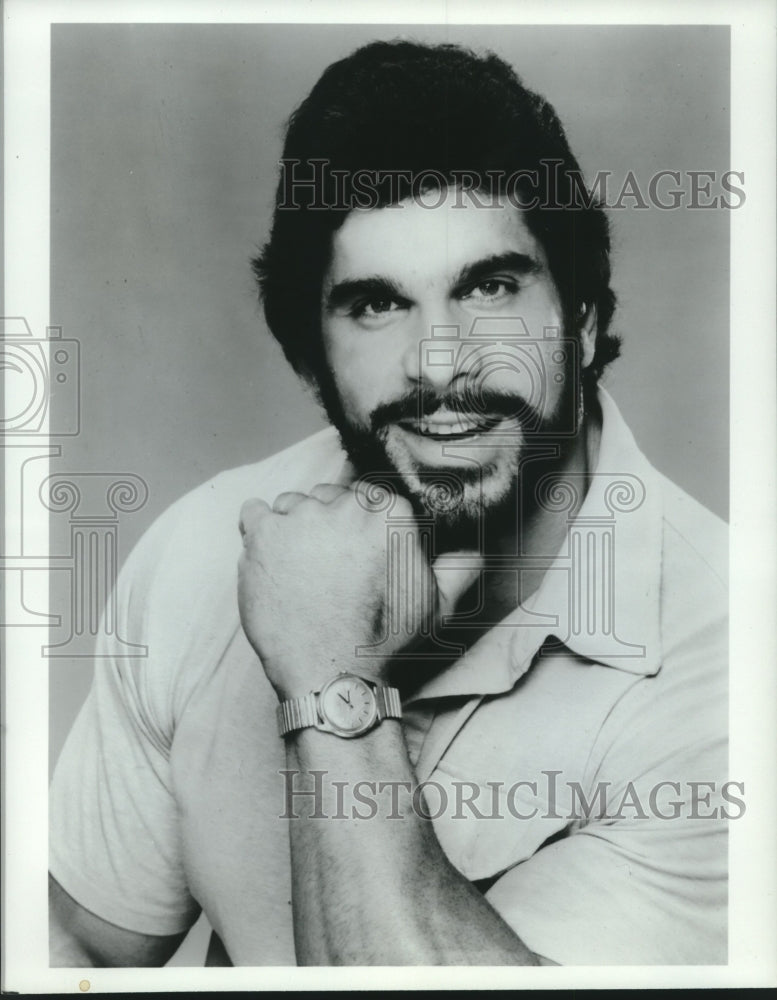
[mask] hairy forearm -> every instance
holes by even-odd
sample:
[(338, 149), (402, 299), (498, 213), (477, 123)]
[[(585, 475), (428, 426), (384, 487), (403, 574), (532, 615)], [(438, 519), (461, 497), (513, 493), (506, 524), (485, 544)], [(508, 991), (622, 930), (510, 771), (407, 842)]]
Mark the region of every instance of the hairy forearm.
[[(263, 499), (248, 500), (240, 512), (244, 549), (239, 566), (238, 601), (243, 629), (281, 703), (333, 684), (336, 666), (368, 672), (363, 681), (383, 683), (391, 657), (413, 636), (421, 638), (430, 619), (441, 623), (480, 572), (478, 565), (456, 573), (443, 590), (437, 583), (440, 559), (432, 567), (409, 500), (397, 496), (391, 514), (404, 526), (395, 548), (401, 555), (399, 567), (389, 556), (383, 507), (371, 504), (358, 490), (324, 482), (306, 494), (281, 493), (271, 509)], [(290, 818), (294, 930), (299, 964), (539, 964), (534, 956), (482, 896), (446, 860), (429, 821), (406, 805), (401, 818), (378, 808), (371, 819), (316, 817), (308, 798), (297, 819)], [(328, 788), (351, 789), (359, 782), (415, 785), (399, 721), (390, 718), (357, 738), (343, 738), (308, 727), (287, 736), (288, 772), (326, 772)], [(337, 709), (356, 720), (361, 709), (342, 691)], [(382, 658), (356, 659), (356, 649), (380, 644)], [(395, 623), (385, 637), (380, 622)], [(311, 572), (312, 551), (316, 551), (315, 572)]]
[[(337, 818), (325, 809), (326, 818), (313, 818), (313, 799), (305, 799), (290, 822), (295, 940), (299, 965), (488, 964), (538, 965), (538, 961), (477, 890), (448, 861), (438, 843), (430, 822), (406, 803), (399, 813), (392, 808), (379, 808), (371, 819)], [(344, 740), (310, 729), (297, 733), (288, 741), (287, 764), (300, 780), (312, 771), (326, 771), (326, 785), (351, 790), (357, 781), (417, 783), (407, 756), (399, 723), (388, 722), (356, 740)]]

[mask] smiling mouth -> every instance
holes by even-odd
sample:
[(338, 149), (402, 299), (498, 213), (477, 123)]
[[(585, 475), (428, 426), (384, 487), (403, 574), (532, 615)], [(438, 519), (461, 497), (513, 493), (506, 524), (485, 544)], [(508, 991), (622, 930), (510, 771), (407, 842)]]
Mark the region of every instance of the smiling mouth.
[(441, 412), (433, 416), (399, 421), (399, 426), (405, 431), (427, 439), (450, 442), (474, 437), (491, 430), (502, 421), (503, 417), (496, 415), (468, 414), (464, 413)]

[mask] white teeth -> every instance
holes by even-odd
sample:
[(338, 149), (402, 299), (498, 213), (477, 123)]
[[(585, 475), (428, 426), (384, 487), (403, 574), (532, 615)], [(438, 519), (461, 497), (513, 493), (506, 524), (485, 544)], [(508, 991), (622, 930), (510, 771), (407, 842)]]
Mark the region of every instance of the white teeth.
[(493, 420), (484, 420), (481, 416), (477, 419), (469, 418), (462, 415), (452, 415), (447, 419), (422, 419), (414, 424), (414, 428), (419, 434), (439, 436), (453, 436), (470, 435), (487, 429), (493, 425)]

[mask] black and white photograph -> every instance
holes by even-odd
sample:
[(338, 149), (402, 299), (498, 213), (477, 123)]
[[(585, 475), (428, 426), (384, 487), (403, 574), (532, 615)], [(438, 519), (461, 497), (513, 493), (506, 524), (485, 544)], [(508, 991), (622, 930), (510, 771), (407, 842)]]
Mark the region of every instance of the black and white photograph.
[(580, 5), (574, 19), (538, 5), (396, 7), (270, 6), (268, 15), (242, 5), (118, 4), (111, 16), (88, 4), (39, 6), (15, 0), (6, 19), (6, 265), (3, 312), (5, 540), (2, 558), (7, 719), (4, 988), (56, 991), (452, 986), (774, 985), (774, 848), (774, 704), (774, 96), (767, 62), (749, 58), (776, 20), (769, 4), (749, 2), (737, 27), (731, 5), (643, 5)]

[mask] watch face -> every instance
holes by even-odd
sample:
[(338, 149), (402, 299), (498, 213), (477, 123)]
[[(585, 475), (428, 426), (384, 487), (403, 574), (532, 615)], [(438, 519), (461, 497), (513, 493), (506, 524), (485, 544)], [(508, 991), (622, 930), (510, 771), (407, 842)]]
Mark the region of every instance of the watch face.
[(318, 704), (322, 717), (335, 733), (344, 736), (358, 736), (371, 728), (377, 718), (377, 701), (372, 687), (356, 675), (344, 674), (336, 677), (321, 689)]

